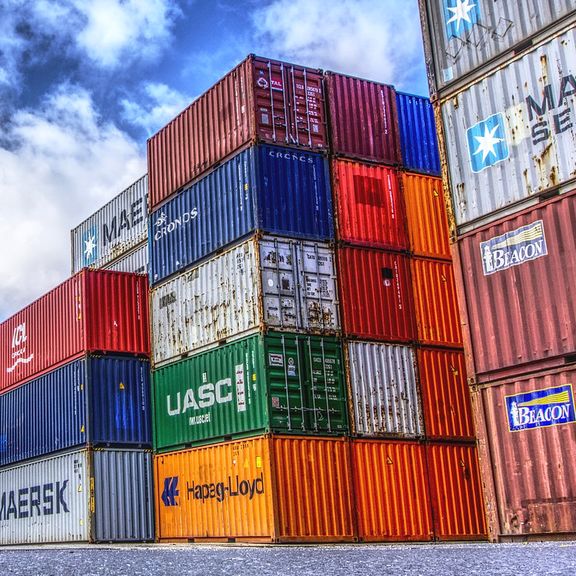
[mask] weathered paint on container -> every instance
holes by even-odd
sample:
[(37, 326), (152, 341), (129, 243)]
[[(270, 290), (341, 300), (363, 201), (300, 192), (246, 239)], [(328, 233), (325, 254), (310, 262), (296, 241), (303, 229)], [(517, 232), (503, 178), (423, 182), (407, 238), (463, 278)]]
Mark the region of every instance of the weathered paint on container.
[(398, 120), (403, 168), (409, 171), (439, 176), (441, 172), (438, 144), (433, 107), (429, 98), (405, 93), (397, 92), (396, 97), (398, 116)]
[(150, 277), (152, 285), (196, 263), (216, 251), (256, 231), (292, 237), (325, 240), (334, 238), (333, 216), (328, 161), (321, 154), (262, 145), (243, 151), (170, 200), (150, 216)]
[(124, 272), (148, 275), (149, 271), (149, 250), (147, 240), (143, 244), (131, 251), (104, 265), (102, 269)]
[(461, 234), (517, 210), (523, 202), (536, 203), (541, 195), (576, 180), (576, 27), (552, 39), (520, 58), (514, 60), (447, 101), (441, 107), (451, 190), (456, 224)]
[(324, 103), (323, 79), (320, 71), (250, 55), (164, 127), (148, 141), (148, 170), (150, 181), (150, 211), (172, 194), (248, 143), (256, 141), (317, 151), (328, 150), (328, 142)]
[(413, 442), (402, 442), (354, 439), (351, 443), (353, 476), (355, 499), (355, 508), (359, 539), (363, 541), (429, 541), (433, 539), (432, 511), (428, 486), (425, 452), (423, 445)]
[(141, 359), (108, 355), (104, 357), (87, 357), (76, 360), (0, 395), (0, 466), (6, 465), (82, 445), (95, 445), (145, 447), (151, 445), (152, 439), (150, 415), (150, 390), (149, 361)]
[(333, 333), (339, 329), (334, 251), (328, 244), (265, 236), (264, 238), (254, 237), (155, 288), (151, 294), (153, 352), (154, 365), (159, 366), (183, 355), (252, 331), (263, 329)]
[(470, 74), (480, 74), (496, 67), (517, 53), (530, 47), (535, 36), (547, 33), (550, 27), (565, 20), (573, 20), (576, 4), (575, 0), (525, 0), (521, 2), (499, 2), (491, 0), (477, 0), (473, 3), (465, 3), (454, 0), (419, 0), (430, 89), (432, 94), (447, 95), (467, 80)]
[(484, 508), (484, 502), (479, 470), (477, 449), (475, 445), (430, 443), (426, 447), (426, 456), (431, 495), (434, 532), (437, 540), (487, 540), (487, 529)]
[(0, 545), (51, 543), (90, 542), (125, 542), (150, 541), (154, 539), (154, 522), (152, 500), (152, 453), (143, 451), (115, 450), (80, 450), (33, 461), (0, 470), (0, 501), (3, 505), (0, 511)]
[(148, 280), (142, 276), (106, 271), (85, 269), (0, 324), (0, 391), (4, 391), (65, 362), (88, 352), (115, 352), (145, 355), (149, 353), (147, 296)]
[(408, 257), (400, 254), (367, 248), (346, 246), (337, 250), (343, 333), (348, 336), (374, 340), (409, 342), (415, 339), (415, 323), (410, 282)]
[(398, 131), (395, 89), (391, 86), (327, 71), (325, 75), (332, 152), (336, 155), (394, 165), (398, 165), (401, 161), (400, 146)]
[(450, 260), (451, 256), (449, 242), (449, 232), (445, 201), (444, 200), (442, 179), (411, 173), (402, 173), (401, 181), (406, 212), (410, 251), (416, 256)]
[(470, 392), (467, 381), (464, 353), (458, 350), (447, 350), (432, 348), (419, 348), (417, 352), (417, 362), (421, 395), (423, 408), (426, 437), (433, 439), (454, 439), (473, 440), (475, 435), (470, 397)]
[(492, 381), (506, 376), (504, 372), (514, 375), (531, 370), (544, 363), (549, 367), (570, 362), (576, 352), (576, 309), (572, 292), (576, 274), (576, 192), (560, 196), (463, 237), (458, 244), (467, 319), (467, 331), (470, 338), (474, 372), (477, 381)]
[(408, 250), (408, 241), (405, 220), (405, 212), (401, 196), (398, 174), (394, 168), (340, 159), (333, 159), (332, 164), (333, 192), (335, 200), (337, 224), (337, 238), (348, 243), (401, 250)]
[(454, 347), (461, 347), (463, 342), (452, 263), (420, 258), (411, 258), (410, 263), (414, 300), (415, 314), (417, 326), (417, 336), (420, 343), (430, 345), (440, 345)]
[(197, 540), (291, 542), (324, 542), (353, 541), (357, 536), (352, 514), (352, 496), (349, 443), (346, 439), (307, 438), (274, 436), (230, 442), (155, 456), (157, 537), (160, 541)]
[(199, 443), (272, 432), (276, 433), (341, 435), (348, 434), (346, 389), (340, 341), (334, 338), (289, 334), (270, 333), (266, 335), (255, 335), (169, 365), (154, 371), (153, 380), (155, 435), (154, 449), (161, 451), (172, 450)]
[(345, 343), (348, 378), (352, 432), (356, 435), (370, 437), (386, 436), (413, 437), (423, 435), (422, 416), (420, 396), (417, 385), (416, 366), (416, 358), (414, 350), (409, 346), (385, 344), (374, 342), (353, 341)]
[(148, 199), (148, 180), (146, 174), (114, 198), (77, 227), (71, 231), (72, 261), (72, 274), (76, 273), (84, 267), (103, 268), (110, 262), (117, 259), (141, 243), (146, 241), (148, 225), (147, 203)]

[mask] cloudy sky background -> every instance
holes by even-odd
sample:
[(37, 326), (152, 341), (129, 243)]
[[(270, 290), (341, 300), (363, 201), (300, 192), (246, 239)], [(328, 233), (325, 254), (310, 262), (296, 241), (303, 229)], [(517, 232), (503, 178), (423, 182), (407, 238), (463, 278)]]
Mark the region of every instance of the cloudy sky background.
[(0, 250), (0, 322), (70, 276), (70, 230), (146, 172), (145, 143), (149, 137), (249, 53), (262, 55), (393, 84), (399, 89), (427, 95), (417, 0), (0, 0), (0, 229), (3, 241)]

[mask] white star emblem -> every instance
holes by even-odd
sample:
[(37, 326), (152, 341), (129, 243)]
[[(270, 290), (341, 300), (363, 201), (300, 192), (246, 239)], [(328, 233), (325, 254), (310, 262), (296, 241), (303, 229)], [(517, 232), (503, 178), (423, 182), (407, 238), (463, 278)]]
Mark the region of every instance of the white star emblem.
[(486, 125), (484, 128), (484, 136), (473, 136), (478, 142), (478, 147), (474, 153), (475, 155), (482, 153), (482, 162), (484, 163), (489, 154), (496, 156), (495, 146), (500, 142), (504, 141), (504, 139), (495, 137), (494, 134), (499, 127), (497, 124), (490, 131)]
[(90, 235), (87, 240), (84, 240), (85, 247), (84, 251), (84, 255), (86, 259), (89, 259), (93, 257), (93, 253), (95, 248), (96, 248), (95, 237), (94, 235)]
[(470, 0), (457, 0), (457, 5), (454, 7), (447, 7), (447, 9), (453, 13), (453, 16), (447, 21), (447, 25), (453, 22), (456, 22), (456, 30), (459, 31), (460, 25), (463, 20), (469, 23), (473, 23), (472, 22), (469, 16), (469, 12), (475, 8), (476, 4), (469, 4)]

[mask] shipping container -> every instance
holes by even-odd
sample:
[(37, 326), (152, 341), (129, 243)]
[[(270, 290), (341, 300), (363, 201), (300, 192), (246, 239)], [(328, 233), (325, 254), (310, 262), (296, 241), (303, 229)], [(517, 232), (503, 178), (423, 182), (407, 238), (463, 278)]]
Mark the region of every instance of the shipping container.
[(401, 162), (400, 145), (398, 131), (395, 89), (391, 86), (332, 72), (325, 72), (326, 94), (329, 112), (329, 122), (332, 151), (335, 155), (393, 165), (397, 165)]
[(541, 196), (564, 188), (576, 179), (576, 26), (572, 29), (548, 41), (521, 57), (512, 60), (503, 67), (446, 101), (441, 108), (447, 151), (447, 158), (455, 219), (459, 235), (519, 209), (526, 202), (535, 204)]
[(147, 240), (145, 242), (133, 250), (104, 265), (102, 269), (124, 272), (148, 275), (149, 271), (149, 250)]
[(396, 97), (398, 116), (398, 120), (403, 167), (408, 171), (440, 176), (441, 170), (437, 135), (433, 108), (429, 98), (405, 93), (397, 92)]
[(417, 326), (417, 336), (420, 343), (430, 345), (437, 345), (455, 347), (461, 347), (463, 343), (453, 269), (452, 263), (421, 258), (411, 258), (410, 263), (414, 296), (415, 315)]
[(196, 444), (270, 432), (300, 434), (344, 435), (348, 433), (346, 391), (340, 341), (336, 338), (320, 337), (282, 333), (270, 333), (266, 335), (255, 335), (169, 365), (153, 372), (155, 449), (159, 451), (172, 450)]
[(357, 535), (352, 515), (352, 496), (349, 443), (346, 439), (307, 438), (275, 436), (230, 442), (155, 456), (155, 473), (157, 524), (157, 538), (162, 541), (330, 542), (354, 541)]
[(333, 216), (328, 161), (322, 155), (282, 148), (260, 145), (243, 151), (173, 198), (152, 214), (150, 221), (150, 277), (152, 285), (196, 263), (216, 251), (256, 231), (266, 232), (290, 237), (328, 240), (334, 237)]
[(0, 470), (0, 545), (87, 542), (129, 542), (150, 541), (154, 540), (154, 523), (152, 493), (152, 454), (146, 451), (112, 450), (107, 449), (74, 451)]
[(158, 132), (148, 140), (148, 170), (150, 181), (150, 211), (175, 192), (245, 145), (256, 141), (317, 151), (329, 150), (324, 105), (323, 80), (321, 71), (250, 55)]
[(332, 165), (333, 189), (338, 227), (338, 239), (349, 243), (407, 251), (408, 247), (405, 212), (401, 196), (397, 170), (388, 167), (338, 159), (334, 159)]
[(148, 360), (108, 355), (104, 357), (85, 357), (64, 365), (0, 396), (0, 466), (46, 455), (50, 453), (83, 445), (94, 446), (98, 445), (144, 447), (150, 446), (152, 441), (150, 410), (150, 377)]
[(460, 85), (466, 82), (471, 73), (481, 74), (494, 68), (532, 46), (535, 36), (549, 35), (551, 30), (564, 22), (575, 20), (576, 0), (525, 0), (521, 2), (500, 2), (492, 0), (476, 0), (472, 3), (455, 0), (419, 0), (430, 91), (433, 95), (438, 92), (444, 96), (450, 94)]
[(149, 355), (147, 292), (148, 283), (146, 277), (130, 274), (85, 269), (0, 324), (0, 391), (4, 391), (65, 362), (89, 352), (113, 352)]
[(417, 349), (417, 362), (421, 395), (424, 414), (425, 431), (427, 438), (436, 439), (454, 439), (473, 440), (475, 437), (469, 387), (467, 382), (464, 353), (459, 350), (449, 350), (425, 347)]
[(417, 385), (416, 366), (416, 358), (413, 348), (408, 346), (385, 344), (374, 342), (352, 341), (345, 344), (350, 404), (352, 434), (370, 437), (385, 436), (414, 437), (423, 435), (421, 403)]
[(424, 445), (413, 442), (407, 442), (355, 439), (351, 441), (353, 480), (355, 496), (355, 510), (358, 527), (358, 536), (361, 541), (430, 541), (434, 538)]
[(147, 212), (148, 192), (148, 179), (146, 174), (114, 198), (81, 224), (71, 231), (72, 261), (72, 274), (76, 273), (84, 267), (103, 268), (110, 262), (117, 259), (146, 240), (148, 232), (148, 216)]
[(490, 535), (492, 540), (520, 539), (524, 541), (531, 537), (539, 540), (545, 537), (574, 534), (576, 522), (576, 451), (574, 387), (576, 369), (567, 367), (499, 381), (474, 391), (481, 452), (481, 468), (484, 481), (493, 485), (493, 499), (486, 501), (490, 522)]
[(426, 457), (430, 487), (435, 538), (442, 541), (457, 540), (487, 540), (487, 531), (482, 488), (479, 470), (477, 449), (475, 445), (431, 443), (426, 446)]
[(406, 211), (410, 251), (416, 256), (450, 260), (451, 256), (449, 242), (449, 233), (442, 179), (411, 173), (403, 173), (401, 177), (402, 188)]
[(338, 262), (342, 327), (346, 336), (375, 340), (409, 342), (415, 340), (415, 322), (410, 279), (408, 257), (400, 254), (367, 248), (346, 246), (338, 249)]
[(339, 329), (334, 250), (328, 244), (309, 242), (266, 236), (261, 239), (256, 236), (155, 288), (151, 294), (153, 352), (154, 365), (158, 366), (189, 353), (243, 334), (263, 329), (333, 333)]
[(574, 281), (576, 277), (576, 192), (560, 196), (467, 235), (458, 242), (467, 325), (473, 360), (473, 374), (477, 382), (494, 380), (495, 376), (505, 377), (504, 370), (513, 375), (534, 369), (534, 365), (545, 363), (550, 367), (576, 361), (576, 309), (574, 295)]

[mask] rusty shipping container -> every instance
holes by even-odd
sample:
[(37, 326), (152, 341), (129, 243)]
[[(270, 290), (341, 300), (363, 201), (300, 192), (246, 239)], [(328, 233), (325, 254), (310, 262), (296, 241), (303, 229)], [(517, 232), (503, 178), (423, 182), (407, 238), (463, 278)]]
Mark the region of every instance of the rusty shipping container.
[(480, 382), (503, 378), (507, 374), (514, 375), (541, 367), (552, 367), (576, 360), (576, 300), (574, 296), (574, 281), (576, 277), (576, 191), (568, 195), (562, 195), (462, 237), (457, 246), (457, 254), (461, 262), (462, 291), (465, 296), (465, 312), (473, 362), (470, 372)]
[(149, 205), (151, 211), (171, 195), (243, 146), (257, 141), (285, 146), (293, 146), (318, 152), (328, 150), (327, 130), (324, 107), (323, 79), (320, 71), (250, 55), (158, 132), (148, 140)]
[(394, 88), (391, 86), (332, 72), (325, 73), (327, 99), (329, 111), (329, 121), (332, 151), (336, 155), (394, 165), (398, 165), (401, 161), (400, 144), (397, 121), (396, 96)]
[(356, 530), (352, 515), (352, 496), (349, 441), (344, 439), (267, 436), (253, 439), (230, 442), (155, 456), (157, 538), (161, 541), (338, 542), (356, 540)]
[(401, 250), (408, 250), (405, 212), (401, 196), (397, 171), (389, 167), (339, 159), (333, 159), (332, 164), (333, 192), (335, 200), (338, 235), (338, 239), (349, 243)]
[(5, 391), (67, 361), (71, 360), (89, 352), (113, 352), (149, 355), (147, 281), (144, 276), (107, 271), (85, 269), (0, 324), (0, 391)]
[(149, 271), (149, 253), (147, 240), (135, 249), (120, 256), (102, 267), (103, 269), (124, 272), (148, 275)]

